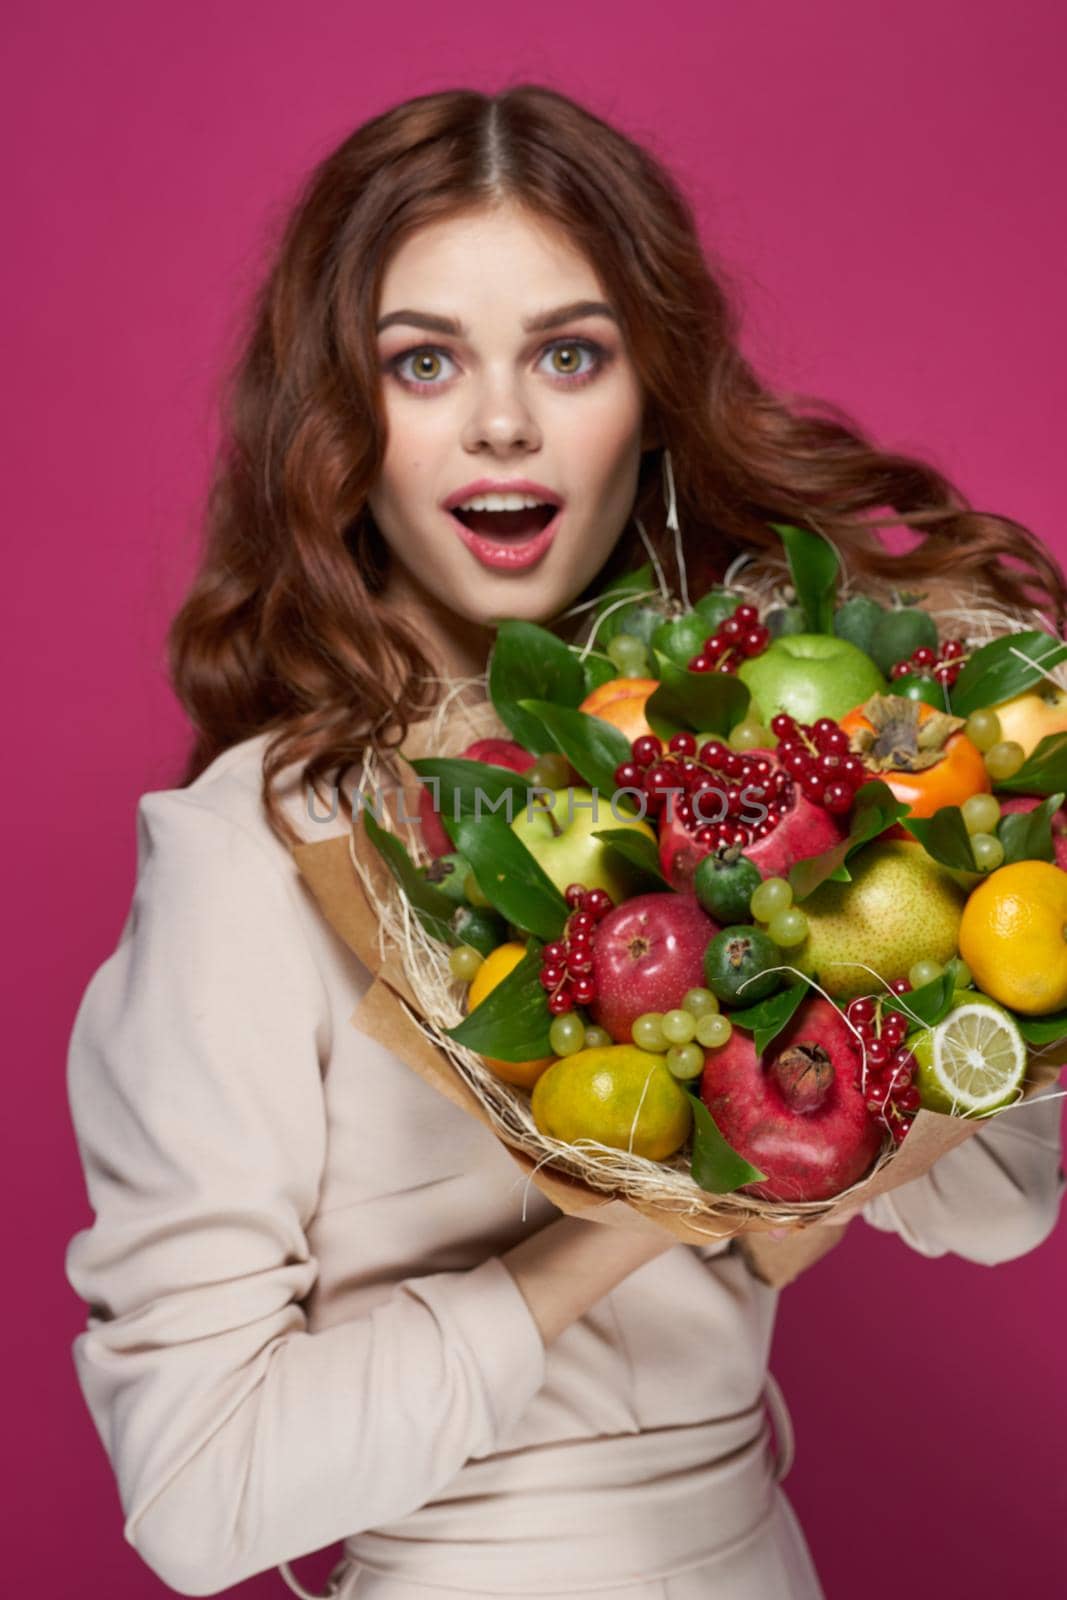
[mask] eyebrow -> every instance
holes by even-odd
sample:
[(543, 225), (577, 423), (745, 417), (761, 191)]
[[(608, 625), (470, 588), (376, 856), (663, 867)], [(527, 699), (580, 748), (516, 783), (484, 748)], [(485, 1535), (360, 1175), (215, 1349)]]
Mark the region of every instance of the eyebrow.
[[(579, 318), (595, 316), (605, 317), (617, 323), (618, 319), (609, 305), (601, 301), (579, 300), (530, 317), (523, 322), (524, 332), (545, 331)], [(467, 334), (466, 328), (456, 319), (409, 309), (402, 309), (390, 313), (380, 319), (377, 325), (378, 334), (391, 325), (401, 323), (433, 332), (463, 337)]]

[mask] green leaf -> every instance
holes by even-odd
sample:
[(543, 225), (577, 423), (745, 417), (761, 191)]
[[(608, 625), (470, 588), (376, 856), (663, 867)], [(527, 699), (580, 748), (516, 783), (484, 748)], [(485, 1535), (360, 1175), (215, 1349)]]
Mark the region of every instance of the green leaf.
[(1005, 848), (1003, 866), (1027, 859), (1056, 860), (1050, 820), (1067, 798), (1067, 793), (1060, 791), (1050, 796), (1028, 813), (1010, 813), (1002, 816), (998, 824), (996, 835)]
[(526, 803), (531, 786), (525, 776), (494, 765), (465, 758), (424, 757), (409, 760), (408, 764), (425, 784), (442, 823), (447, 828), (447, 818), (501, 814), (510, 823)]
[(892, 1003), (893, 1008), (903, 1010), (912, 1026), (933, 1027), (942, 1020), (951, 1010), (954, 997), (957, 992), (954, 966), (950, 963), (939, 977), (894, 999)]
[(771, 523), (771, 527), (779, 534), (785, 547), (797, 600), (805, 615), (807, 632), (832, 633), (839, 560), (834, 547), (823, 537), (810, 530), (787, 525)]
[(1040, 630), (1025, 630), (994, 639), (977, 649), (963, 667), (950, 693), (952, 714), (966, 717), (976, 710), (1000, 704), (1038, 683), (1051, 668), (1067, 658), (1067, 644)]
[(488, 686), (489, 696), (500, 718), (523, 747), (538, 755), (555, 748), (542, 722), (524, 711), (521, 704), (524, 698), (532, 697), (576, 707), (585, 696), (585, 679), (581, 664), (566, 643), (536, 624), (509, 618), (499, 624), (488, 667)]
[(629, 862), (665, 888), (671, 888), (661, 870), (657, 843), (635, 829), (623, 828), (594, 829), (592, 836), (606, 842)]
[(1036, 1046), (1043, 1046), (1058, 1042), (1067, 1036), (1067, 1009), (1056, 1013), (1038, 1017), (1021, 1015), (1013, 1012), (1014, 1019), (1027, 1043)]
[(729, 1145), (721, 1133), (704, 1103), (697, 1095), (691, 1094), (693, 1121), (691, 1172), (694, 1181), (707, 1192), (719, 1194), (729, 1193), (746, 1184), (764, 1180), (766, 1175), (752, 1165)]
[(661, 739), (667, 739), (676, 732), (685, 730), (726, 736), (744, 717), (752, 700), (747, 686), (732, 674), (711, 672), (696, 673), (680, 667), (659, 651), (653, 650), (655, 673), (661, 683), (645, 703), (644, 712), (649, 725)]
[(544, 700), (531, 698), (522, 700), (522, 709), (539, 718), (554, 742), (553, 747), (563, 753), (589, 786), (605, 796), (611, 796), (618, 787), (614, 774), (619, 764), (629, 759), (631, 754), (630, 743), (619, 729), (599, 717)]
[(529, 940), (523, 957), (509, 974), (459, 1024), (444, 1030), (449, 1037), (480, 1054), (511, 1062), (521, 1062), (553, 1055), (549, 1035), (552, 1017), (548, 1009), (545, 992), (539, 981), (542, 946), (535, 940)]
[(601, 686), (619, 676), (619, 669), (607, 656), (595, 650), (590, 651), (582, 657), (578, 646), (569, 646), (583, 674), (583, 700)]
[(1017, 773), (1009, 779), (997, 779), (994, 784), (994, 790), (1035, 795), (1048, 795), (1059, 789), (1067, 790), (1067, 731), (1043, 736)]
[(399, 886), (409, 901), (416, 916), (429, 935), (445, 944), (456, 945), (459, 941), (449, 923), (456, 909), (454, 901), (427, 881), (412, 861), (403, 842), (376, 821), (370, 808), (363, 808), (364, 824), (369, 838), (382, 857)]
[(741, 1011), (735, 1011), (728, 1014), (731, 1024), (753, 1032), (756, 1052), (760, 1057), (775, 1037), (786, 1027), (809, 991), (810, 986), (806, 978), (792, 984), (771, 997)]
[(492, 814), (479, 819), (466, 815), (456, 820), (444, 812), (440, 819), (454, 845), (469, 861), (477, 884), (492, 906), (508, 921), (527, 932), (547, 941), (556, 939), (561, 933), (568, 911), (565, 899), (503, 816)]
[(794, 891), (794, 902), (804, 899), (824, 880), (849, 882), (852, 878), (843, 864), (858, 849), (881, 834), (907, 814), (909, 806), (898, 800), (885, 782), (876, 778), (867, 781), (856, 792), (849, 834), (845, 839), (821, 854), (795, 863), (790, 867), (787, 877)]
[(960, 806), (949, 805), (940, 807), (932, 816), (925, 818), (908, 817), (902, 824), (922, 845), (929, 856), (944, 866), (972, 873), (978, 870)]

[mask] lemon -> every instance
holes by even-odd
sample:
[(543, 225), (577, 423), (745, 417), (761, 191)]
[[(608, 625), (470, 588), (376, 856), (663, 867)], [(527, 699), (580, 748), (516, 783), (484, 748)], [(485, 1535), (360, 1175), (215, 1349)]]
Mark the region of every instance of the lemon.
[(667, 1068), (665, 1055), (645, 1051), (634, 1045), (617, 1044), (584, 1049), (556, 1062), (536, 1081), (531, 1100), (532, 1117), (540, 1132), (568, 1143), (590, 1140), (655, 1160), (664, 1160), (682, 1146), (691, 1128), (692, 1110), (689, 1096)]
[(959, 951), (981, 990), (1017, 1012), (1039, 1015), (1061, 1009), (1067, 1002), (1067, 872), (1045, 860), (1025, 860), (997, 868), (968, 896), (959, 929)]
[[(514, 941), (499, 945), (483, 960), (467, 991), (467, 1005), (468, 1013), (476, 1008), (501, 981), (510, 974), (523, 958), (526, 947), (521, 943)], [(521, 1087), (532, 1087), (541, 1075), (557, 1058), (553, 1055), (524, 1062), (509, 1062), (485, 1056), (481, 1057), (493, 1073), (503, 1081)]]
[(957, 991), (950, 1011), (938, 1025), (923, 1030), (908, 1041), (917, 1063), (917, 1083), (924, 1108), (957, 1115), (981, 1115), (1016, 1100), (1027, 1069), (1027, 1046), (1015, 1021), (1003, 1007), (985, 997)]

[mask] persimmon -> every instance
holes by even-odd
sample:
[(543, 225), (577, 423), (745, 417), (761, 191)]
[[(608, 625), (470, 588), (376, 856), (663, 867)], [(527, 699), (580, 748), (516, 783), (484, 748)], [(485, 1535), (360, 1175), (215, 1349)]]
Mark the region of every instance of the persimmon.
[(596, 716), (618, 728), (630, 742), (653, 733), (644, 716), (644, 705), (660, 684), (658, 679), (637, 677), (621, 677), (609, 680), (596, 688), (582, 701), (578, 709), (588, 714)]
[(884, 780), (897, 799), (909, 806), (909, 815), (920, 818), (932, 816), (941, 806), (960, 805), (972, 794), (991, 792), (992, 786), (982, 753), (962, 730), (966, 719), (950, 715), (928, 704), (898, 696), (878, 694), (839, 719), (841, 728), (850, 735), (851, 750), (860, 755), (872, 776)]

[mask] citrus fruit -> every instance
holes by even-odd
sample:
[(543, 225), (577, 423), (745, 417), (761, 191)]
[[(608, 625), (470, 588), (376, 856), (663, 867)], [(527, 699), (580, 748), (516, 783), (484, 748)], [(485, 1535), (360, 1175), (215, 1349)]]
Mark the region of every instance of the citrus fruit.
[(636, 739), (653, 733), (644, 716), (645, 703), (660, 685), (658, 679), (621, 677), (609, 680), (592, 691), (580, 704), (578, 709), (587, 714), (596, 716), (618, 728), (631, 743)]
[(1013, 1018), (998, 1004), (982, 996), (958, 992), (949, 1012), (941, 1022), (909, 1038), (909, 1048), (917, 1061), (917, 1085), (923, 1107), (951, 1114), (981, 1114), (1016, 1100), (1027, 1066), (1027, 1047)]
[(554, 1063), (536, 1082), (530, 1103), (534, 1121), (540, 1132), (568, 1143), (589, 1139), (654, 1160), (664, 1160), (681, 1147), (691, 1128), (692, 1110), (689, 1096), (667, 1068), (665, 1055), (645, 1051), (634, 1045), (617, 1044), (585, 1049)]
[[(517, 942), (508, 942), (498, 946), (486, 956), (470, 984), (467, 994), (468, 1013), (476, 1008), (501, 981), (512, 972), (525, 955), (525, 946)], [(558, 1059), (553, 1055), (524, 1062), (509, 1062), (485, 1056), (482, 1058), (493, 1073), (503, 1081), (522, 1087), (532, 1087), (543, 1073)]]
[(1035, 1015), (1056, 1011), (1067, 1003), (1067, 872), (1047, 861), (1027, 859), (998, 868), (969, 895), (959, 929), (959, 950), (979, 989), (1013, 1010)]

